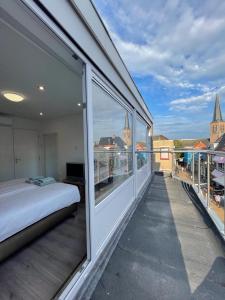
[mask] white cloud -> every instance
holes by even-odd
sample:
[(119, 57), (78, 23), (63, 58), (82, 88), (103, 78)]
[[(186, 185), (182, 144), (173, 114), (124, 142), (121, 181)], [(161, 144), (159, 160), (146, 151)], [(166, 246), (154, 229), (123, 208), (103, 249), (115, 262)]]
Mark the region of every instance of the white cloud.
[(217, 93), (222, 96), (225, 96), (225, 86), (222, 86), (222, 87), (198, 96), (192, 96), (190, 97), (177, 99), (170, 102), (170, 110), (173, 111), (191, 111), (196, 112), (194, 111), (199, 111), (202, 109), (207, 107), (209, 102), (211, 102), (215, 100), (215, 94)]
[[(175, 99), (167, 103), (162, 101), (165, 115), (156, 115), (154, 119), (155, 133), (162, 133), (171, 138), (179, 138), (207, 137), (209, 133), (209, 121), (213, 112), (201, 114), (201, 118), (194, 121), (195, 112), (206, 109), (215, 98), (215, 93), (220, 93), (222, 100), (225, 94), (225, 0), (192, 1), (186, 0), (154, 0), (150, 1), (142, 0), (126, 0), (120, 1), (94, 0), (101, 11), (108, 29), (122, 57), (131, 73), (137, 77), (152, 76), (163, 85), (163, 89), (168, 91), (168, 99)], [(154, 88), (153, 83), (148, 88), (145, 80), (145, 90)], [(159, 109), (157, 98), (153, 101), (158, 105), (155, 110)], [(175, 92), (171, 97), (171, 91)], [(167, 94), (162, 91), (162, 95)]]
[(140, 76), (150, 75), (161, 81), (164, 85), (172, 85), (183, 88), (194, 88), (204, 92), (209, 88), (222, 85), (225, 81), (225, 55), (224, 51), (225, 47), (225, 1), (221, 0), (212, 0), (204, 1), (204, 5), (199, 1), (168, 0), (148, 1), (141, 0), (137, 1), (132, 1), (132, 6), (128, 0), (121, 1), (113, 1), (101, 4), (110, 6), (111, 11), (116, 11), (112, 18), (107, 17), (107, 26), (116, 45), (120, 53), (133, 75)]

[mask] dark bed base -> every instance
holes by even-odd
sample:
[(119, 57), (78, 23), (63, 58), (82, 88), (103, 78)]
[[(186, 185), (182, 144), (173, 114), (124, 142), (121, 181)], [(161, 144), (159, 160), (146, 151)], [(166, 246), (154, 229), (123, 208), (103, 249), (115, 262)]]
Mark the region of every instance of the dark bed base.
[(50, 215), (30, 226), (21, 231), (5, 240), (1, 242), (0, 243), (0, 262), (1, 262), (14, 253), (19, 250), (26, 245), (61, 222), (71, 215), (77, 210), (77, 203), (75, 203), (70, 206), (62, 209)]

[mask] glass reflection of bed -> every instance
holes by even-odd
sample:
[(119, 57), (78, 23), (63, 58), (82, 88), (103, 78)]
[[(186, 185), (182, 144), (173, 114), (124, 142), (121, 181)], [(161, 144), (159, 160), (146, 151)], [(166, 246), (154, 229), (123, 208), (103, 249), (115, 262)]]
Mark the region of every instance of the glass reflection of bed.
[(78, 188), (76, 186), (68, 184), (56, 182), (42, 187), (37, 186), (33, 184), (25, 183), (25, 179), (18, 179), (0, 183), (0, 261), (1, 261), (41, 235), (73, 214), (77, 208), (77, 204), (80, 200), (80, 196)]

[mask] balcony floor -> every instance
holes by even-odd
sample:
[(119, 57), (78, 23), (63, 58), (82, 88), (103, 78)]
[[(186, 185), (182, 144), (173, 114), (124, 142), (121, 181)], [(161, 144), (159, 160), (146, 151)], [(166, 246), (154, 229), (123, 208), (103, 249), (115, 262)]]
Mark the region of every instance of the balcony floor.
[(127, 299), (149, 299), (166, 299), (170, 300), (199, 299), (225, 299), (225, 257), (224, 246), (217, 234), (210, 220), (204, 212), (200, 213), (189, 197), (181, 182), (175, 180), (168, 177), (155, 175), (152, 182), (140, 203), (122, 236), (92, 296), (92, 300), (111, 299)]

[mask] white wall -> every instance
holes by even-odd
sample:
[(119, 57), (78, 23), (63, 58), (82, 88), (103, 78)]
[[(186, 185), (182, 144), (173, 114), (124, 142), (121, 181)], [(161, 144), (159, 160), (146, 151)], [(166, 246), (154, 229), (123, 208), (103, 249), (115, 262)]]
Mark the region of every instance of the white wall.
[(41, 126), (41, 134), (57, 133), (58, 139), (58, 147), (57, 151), (58, 157), (58, 179), (61, 180), (66, 177), (66, 162), (84, 162), (84, 148), (83, 125), (83, 118), (82, 113), (78, 114), (75, 114), (68, 116), (52, 120), (44, 121)]
[[(40, 122), (28, 119), (15, 117), (10, 117), (0, 116), (0, 126), (1, 130), (0, 135), (0, 140), (4, 142), (0, 148), (1, 155), (0, 159), (1, 163), (0, 178), (1, 181), (12, 179), (15, 177), (16, 169), (17, 171), (15, 163), (14, 159), (17, 154), (15, 144), (15, 133), (17, 129), (26, 130), (32, 130), (37, 132), (38, 135), (40, 128)], [(38, 168), (37, 173), (41, 172)], [(18, 139), (17, 144), (18, 146)], [(38, 148), (37, 151), (38, 153)]]
[(131, 205), (134, 200), (134, 186), (135, 182), (134, 180), (134, 176), (132, 176), (129, 178), (118, 187), (101, 202), (95, 207), (94, 211), (93, 234), (93, 251), (94, 251), (93, 255), (97, 257), (103, 250), (109, 240), (115, 231), (119, 224)]
[(35, 130), (39, 135), (39, 142), (40, 164), (40, 169), (39, 171), (40, 175), (44, 175), (43, 171), (44, 166), (43, 143), (43, 139), (42, 134), (56, 133), (58, 137), (58, 147), (57, 151), (58, 157), (58, 178), (56, 179), (63, 180), (66, 176), (66, 162), (84, 162), (84, 148), (83, 125), (83, 116), (81, 111), (81, 113), (59, 118), (57, 119), (42, 121), (23, 118), (13, 117), (1, 120), (1, 123), (5, 123), (4, 120), (11, 125), (10, 128), (14, 129)]
[(40, 121), (36, 120), (29, 119), (25, 118), (13, 117), (12, 120), (12, 124), (13, 128), (20, 129), (30, 130), (34, 130), (38, 132), (40, 131), (40, 125), (41, 125)]

